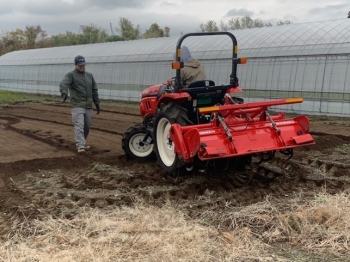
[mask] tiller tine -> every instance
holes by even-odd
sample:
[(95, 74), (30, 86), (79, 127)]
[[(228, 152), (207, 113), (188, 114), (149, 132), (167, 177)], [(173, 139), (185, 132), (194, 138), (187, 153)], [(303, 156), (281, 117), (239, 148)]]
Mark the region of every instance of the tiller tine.
[(277, 150), (290, 157), (293, 155), (293, 148), (314, 145), (314, 140), (309, 133), (309, 119), (305, 116), (299, 116), (294, 118), (286, 119), (282, 112), (272, 117), (267, 111), (268, 107), (302, 102), (303, 98), (294, 98), (292, 99), (286, 99), (258, 102), (254, 102), (243, 104), (224, 105), (202, 108), (198, 109), (200, 114), (212, 114), (212, 120), (210, 123), (187, 126), (181, 126), (177, 124), (172, 124), (170, 131), (170, 135), (172, 140), (175, 145), (175, 152), (184, 162), (191, 162), (196, 155), (202, 160), (206, 160), (247, 155), (262, 154), (262, 161), (271, 159)]

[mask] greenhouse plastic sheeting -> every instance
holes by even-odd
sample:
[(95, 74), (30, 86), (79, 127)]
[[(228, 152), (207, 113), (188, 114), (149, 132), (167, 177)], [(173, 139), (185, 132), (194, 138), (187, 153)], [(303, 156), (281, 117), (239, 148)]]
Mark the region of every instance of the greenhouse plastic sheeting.
[[(249, 59), (247, 65), (239, 65), (237, 73), (244, 91), (242, 95), (247, 101), (291, 97), (304, 97), (305, 103), (289, 106), (288, 111), (321, 114), (349, 115), (350, 87), (349, 75), (350, 71), (350, 18), (329, 21), (295, 24), (230, 31), (237, 37), (239, 57), (245, 56)], [(122, 100), (138, 101), (140, 92), (147, 86), (160, 83), (174, 76), (175, 72), (170, 68), (178, 37), (167, 37), (129, 41), (17, 51), (0, 56), (0, 88), (8, 90), (59, 95), (58, 86), (65, 73), (75, 68), (73, 62), (76, 55), (84, 55), (87, 62), (86, 70), (94, 74), (102, 98)], [(188, 37), (182, 44), (188, 46), (193, 56), (201, 61), (205, 68), (208, 79), (214, 80), (216, 84), (227, 84), (229, 80), (232, 49), (231, 40), (226, 36), (210, 36)]]

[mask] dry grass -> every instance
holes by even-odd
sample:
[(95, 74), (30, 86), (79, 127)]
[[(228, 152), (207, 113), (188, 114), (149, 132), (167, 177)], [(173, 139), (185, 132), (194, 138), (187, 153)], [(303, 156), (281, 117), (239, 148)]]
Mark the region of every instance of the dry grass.
[[(125, 207), (112, 210), (84, 210), (72, 220), (50, 218), (23, 223), (14, 236), (0, 244), (0, 261), (312, 261), (306, 257), (316, 253), (322, 256), (331, 254), (333, 258), (345, 259), (350, 250), (350, 196), (345, 194), (335, 195), (319, 194), (310, 202), (300, 203), (301, 199), (297, 197), (283, 206), (268, 200), (235, 211), (229, 207), (221, 212), (206, 211), (197, 219), (191, 219), (178, 207), (168, 204), (160, 208), (138, 203), (133, 207)], [(286, 258), (290, 251), (283, 253), (278, 246), (299, 251), (298, 255), (305, 254), (304, 260)]]
[(251, 236), (257, 240), (261, 241), (275, 247), (280, 246), (285, 248), (298, 250), (302, 253), (312, 254), (320, 256), (329, 255), (342, 261), (350, 261), (350, 196), (347, 194), (329, 195), (325, 193), (319, 193), (314, 199), (307, 201), (300, 196), (281, 203), (271, 202), (268, 198), (264, 202), (244, 207), (238, 211), (237, 210), (220, 214), (208, 211), (202, 214), (202, 219), (209, 221), (216, 221), (217, 228), (222, 228), (234, 230), (245, 228), (251, 232)]

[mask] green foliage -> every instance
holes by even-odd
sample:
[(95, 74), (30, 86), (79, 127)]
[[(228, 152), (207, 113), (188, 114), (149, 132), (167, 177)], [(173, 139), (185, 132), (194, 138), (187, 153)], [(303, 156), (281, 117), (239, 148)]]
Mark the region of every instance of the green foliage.
[[(221, 21), (220, 25), (220, 29), (223, 31), (234, 30), (245, 29), (254, 28), (269, 27), (273, 26), (270, 22), (266, 23), (263, 20), (259, 19), (253, 19), (248, 15), (245, 16), (241, 18), (232, 18), (226, 23), (225, 23)], [(289, 24), (293, 23), (289, 20), (283, 21), (280, 20), (277, 24), (278, 25)]]
[(231, 18), (227, 23), (226, 25), (225, 23), (221, 21), (221, 25), (220, 26), (222, 31), (235, 30), (242, 29), (241, 27), (241, 23), (239, 18), (234, 18), (236, 19)]
[(277, 22), (277, 26), (288, 24), (289, 24), (293, 23), (289, 20), (283, 21), (279, 20), (281, 21)]
[(76, 45), (96, 43), (102, 43), (107, 41), (105, 40), (109, 38), (109, 36), (106, 30), (93, 24), (88, 25), (90, 26), (81, 25), (80, 28), (80, 32), (82, 32), (78, 34), (68, 31), (67, 30), (66, 34), (60, 34), (52, 36), (51, 39), (52, 46), (65, 46)]
[(211, 20), (210, 20), (205, 24), (200, 24), (200, 29), (198, 29), (202, 32), (215, 32), (219, 31), (219, 30), (218, 26), (217, 26), (215, 21)]
[(119, 24), (119, 28), (117, 28), (117, 31), (120, 32), (121, 36), (122, 37), (127, 40), (133, 40), (140, 39), (140, 27), (138, 24), (135, 28), (132, 23), (129, 19), (125, 18), (120, 18)]
[(165, 35), (165, 33), (163, 29), (161, 29), (157, 23), (153, 23), (148, 30), (147, 29), (143, 36), (147, 39), (148, 38), (153, 38), (164, 37)]
[[(109, 35), (106, 30), (93, 24), (87, 25), (81, 25), (78, 33), (68, 31), (49, 37), (47, 35), (40, 25), (34, 26), (26, 26), (25, 30), (17, 29), (13, 31), (7, 32), (0, 37), (0, 55), (2, 55), (13, 51), (38, 48), (65, 46), (99, 43), (132, 40), (143, 38), (147, 38), (170, 37), (170, 28), (168, 27), (160, 28), (158, 24), (154, 22), (142, 35), (140, 25), (134, 26), (132, 22), (126, 18), (120, 18), (118, 31), (120, 35), (114, 35), (111, 24), (112, 35)], [(241, 18), (232, 18), (226, 23), (221, 21), (220, 28), (223, 31), (273, 26), (271, 23), (265, 23), (260, 19), (253, 19), (248, 15)], [(203, 24), (200, 25), (199, 31), (204, 32), (213, 32), (220, 31), (215, 21), (210, 20)], [(279, 21), (277, 25), (291, 24), (292, 22), (288, 20), (284, 21)], [(348, 14), (348, 18), (350, 18), (350, 11)]]
[(58, 46), (62, 46), (77, 45), (81, 44), (80, 41), (78, 34), (72, 33), (74, 32), (67, 31), (66, 34), (60, 34), (51, 36), (51, 40), (52, 46), (56, 47)]
[(25, 29), (24, 34), (26, 39), (27, 49), (34, 49), (37, 47), (37, 43), (46, 38), (47, 35), (45, 31), (42, 30), (40, 25), (36, 25), (38, 26), (26, 26), (26, 31)]
[(242, 18), (241, 19), (241, 25), (242, 29), (251, 28), (255, 27), (254, 26), (254, 20), (248, 15), (247, 15)]
[(36, 26), (26, 26), (26, 30), (18, 29), (10, 32), (6, 32), (0, 39), (0, 55), (10, 52), (18, 50), (30, 49), (46, 47), (50, 47), (51, 45), (50, 41), (48, 41), (46, 32), (42, 30), (40, 25)]
[(19, 92), (14, 92), (10, 91), (0, 90), (0, 104), (6, 104), (22, 102), (35, 101), (39, 101), (54, 102), (61, 101), (61, 98), (57, 96), (53, 96), (40, 94), (27, 93)]
[(108, 36), (108, 34), (106, 30), (101, 28), (96, 25), (92, 24), (89, 25), (91, 26), (87, 26), (81, 25), (80, 28), (82, 33), (80, 34), (81, 36), (81, 40), (83, 44), (99, 43), (103, 43)]
[(24, 49), (25, 47), (25, 40), (24, 31), (20, 29), (16, 29), (16, 30), (11, 32), (7, 32), (2, 38), (2, 51), (1, 55), (5, 53), (10, 52), (16, 50)]
[[(5, 33), (4, 35), (0, 37), (0, 55), (2, 55), (13, 51), (29, 49), (51, 47), (66, 46), (87, 44), (131, 40), (137, 39), (141, 38), (140, 27), (138, 24), (134, 29), (133, 23), (125, 18), (120, 18), (120, 28), (121, 36), (113, 35), (109, 35), (106, 30), (93, 24), (87, 25), (81, 25), (78, 33), (71, 32), (69, 31), (48, 37), (45, 31), (41, 27), (40, 25), (34, 26), (26, 26), (25, 30), (19, 29)], [(170, 27), (163, 30), (163, 36), (169, 36)]]
[(170, 35), (170, 28), (166, 26), (164, 29), (164, 35), (165, 37), (169, 37)]
[(109, 36), (104, 40), (107, 42), (114, 42), (121, 41), (125, 41), (126, 39), (120, 36), (116, 35), (111, 35), (113, 36)]

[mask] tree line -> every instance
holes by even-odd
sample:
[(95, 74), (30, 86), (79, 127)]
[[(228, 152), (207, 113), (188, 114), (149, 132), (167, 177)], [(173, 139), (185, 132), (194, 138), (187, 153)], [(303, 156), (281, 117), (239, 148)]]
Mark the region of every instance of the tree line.
[[(200, 24), (199, 28), (201, 32), (209, 32), (234, 30), (247, 29), (254, 28), (269, 27), (273, 26), (273, 24), (264, 22), (263, 20), (259, 19), (254, 19), (252, 18), (248, 15), (245, 16), (240, 18), (233, 18), (229, 20), (225, 23), (221, 21), (219, 27), (214, 20), (208, 20), (206, 24)], [(277, 26), (286, 24), (290, 24), (293, 22), (289, 20), (283, 21), (281, 20), (277, 22)]]
[(154, 22), (142, 35), (140, 25), (134, 26), (131, 21), (126, 18), (120, 18), (119, 23), (119, 27), (115, 29), (119, 34), (115, 34), (111, 25), (111, 34), (105, 29), (94, 24), (86, 25), (81, 25), (79, 29), (79, 33), (76, 33), (69, 31), (48, 37), (47, 33), (42, 29), (40, 25), (34, 26), (26, 26), (25, 30), (17, 29), (16, 30), (7, 32), (0, 37), (0, 55), (2, 55), (12, 51), (32, 49), (40, 48), (53, 47), (77, 45), (110, 42), (132, 40), (144, 38), (164, 37), (168, 37), (170, 32), (170, 27), (160, 28), (158, 24)]
[[(113, 30), (111, 23), (110, 28), (110, 33), (105, 29), (93, 24), (80, 26), (79, 34), (69, 31), (48, 37), (47, 33), (42, 29), (40, 25), (34, 26), (26, 26), (25, 30), (19, 29), (7, 32), (0, 37), (0, 55), (14, 51), (41, 48), (65, 46), (99, 43), (122, 41), (163, 37), (170, 37), (170, 28), (166, 26), (162, 28), (156, 23), (151, 24), (149, 28), (142, 33), (140, 25), (134, 25), (128, 18), (120, 18), (117, 29)], [(274, 26), (270, 23), (266, 23), (260, 19), (254, 19), (247, 15), (240, 18), (232, 18), (225, 23), (221, 21), (219, 26), (215, 21), (211, 20), (199, 25), (198, 31), (203, 32), (223, 31)], [(277, 26), (292, 23), (290, 20), (280, 21), (276, 24)], [(350, 11), (347, 16), (350, 18)]]
[(142, 35), (140, 25), (134, 26), (131, 21), (126, 18), (120, 18), (119, 27), (115, 30), (120, 34), (115, 34), (111, 25), (111, 34), (105, 29), (94, 24), (86, 25), (81, 25), (79, 29), (79, 33), (76, 33), (69, 31), (48, 37), (47, 33), (42, 29), (40, 25), (34, 26), (26, 26), (25, 30), (18, 29), (4, 33), (0, 38), (0, 55), (2, 55), (12, 51), (42, 48), (53, 47), (77, 45), (110, 42), (132, 40), (144, 38), (169, 37), (170, 27), (160, 28), (158, 24), (154, 22)]

